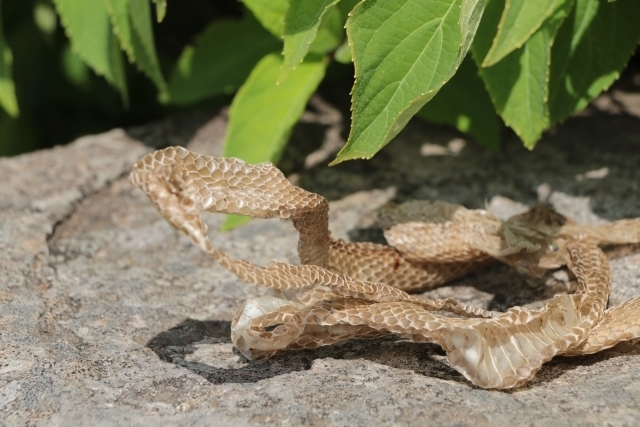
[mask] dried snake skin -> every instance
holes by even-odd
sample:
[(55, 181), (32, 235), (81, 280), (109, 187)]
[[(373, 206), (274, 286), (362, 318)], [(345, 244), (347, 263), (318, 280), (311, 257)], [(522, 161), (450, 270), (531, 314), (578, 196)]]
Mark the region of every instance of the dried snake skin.
[[(378, 219), (391, 246), (368, 243), (351, 243), (331, 238), (328, 229), (328, 202), (322, 197), (290, 184), (278, 169), (269, 162), (251, 166), (237, 159), (216, 158), (197, 154), (180, 147), (170, 147), (147, 155), (135, 164), (129, 179), (146, 193), (164, 218), (244, 282), (270, 287), (264, 296), (247, 301), (232, 321), (232, 340), (245, 357), (254, 360), (265, 359), (289, 350), (314, 348), (350, 338), (373, 338), (392, 333), (416, 342), (435, 342), (444, 348), (451, 364), (476, 386), (488, 388), (512, 388), (529, 381), (546, 361), (559, 354), (578, 355), (602, 350), (622, 341), (640, 337), (640, 297), (605, 311), (611, 284), (609, 263), (598, 244), (636, 243), (640, 241), (640, 220), (624, 220), (597, 226), (581, 226), (573, 223), (544, 205), (503, 222), (486, 212), (441, 202), (417, 201), (384, 207)], [(578, 288), (573, 295), (557, 295), (538, 310), (514, 307), (502, 314), (464, 305), (453, 299), (429, 301), (406, 293), (427, 289), (462, 276), (494, 260), (505, 262), (523, 273), (540, 275), (548, 269), (567, 266), (577, 278)], [(231, 258), (211, 245), (201, 213), (205, 211), (248, 215), (258, 218), (289, 218), (300, 234), (298, 251), (302, 265), (297, 266), (274, 261), (263, 267)]]

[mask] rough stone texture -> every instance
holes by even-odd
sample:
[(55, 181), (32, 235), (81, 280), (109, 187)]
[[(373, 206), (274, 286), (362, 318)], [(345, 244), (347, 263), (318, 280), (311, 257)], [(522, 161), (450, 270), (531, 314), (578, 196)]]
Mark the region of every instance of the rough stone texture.
[[(557, 358), (543, 367), (534, 380), (521, 389), (505, 392), (476, 389), (447, 364), (443, 353), (436, 345), (410, 343), (393, 338), (348, 342), (314, 351), (292, 353), (261, 363), (249, 363), (234, 350), (229, 338), (229, 322), (241, 302), (263, 291), (238, 282), (163, 221), (143, 194), (129, 185), (125, 176), (134, 161), (150, 149), (133, 138), (157, 145), (193, 142), (201, 152), (216, 153), (224, 127), (224, 115), (207, 122), (205, 113), (125, 132), (119, 130), (79, 140), (71, 145), (0, 161), (0, 425), (170, 425), (412, 425), (429, 423), (454, 426), (519, 425), (635, 425), (640, 416), (640, 341), (624, 343), (602, 353), (580, 358)], [(528, 152), (511, 136), (500, 153), (491, 152), (447, 129), (414, 123), (370, 162), (357, 161), (331, 168), (296, 169), (296, 183), (332, 200), (331, 227), (335, 235), (358, 240), (382, 240), (380, 231), (372, 227), (373, 210), (392, 199), (437, 198), (474, 207), (489, 206), (497, 215), (510, 216), (543, 199), (579, 221), (592, 222), (640, 216), (640, 119), (628, 113), (599, 111), (597, 105), (549, 133), (534, 152)], [(454, 297), (486, 308), (503, 310), (512, 305), (539, 306), (544, 298), (572, 289), (570, 277), (560, 272), (541, 280), (529, 279), (498, 265), (424, 295), (432, 297)], [(226, 235), (216, 232), (223, 218), (209, 216), (214, 244), (235, 256), (263, 264), (274, 258), (295, 262), (296, 233), (290, 224), (276, 221), (255, 221)], [(611, 305), (640, 295), (640, 254), (629, 247), (612, 261), (614, 283)], [(299, 127), (294, 134), (298, 151), (305, 131)], [(640, 94), (626, 93), (636, 104)]]

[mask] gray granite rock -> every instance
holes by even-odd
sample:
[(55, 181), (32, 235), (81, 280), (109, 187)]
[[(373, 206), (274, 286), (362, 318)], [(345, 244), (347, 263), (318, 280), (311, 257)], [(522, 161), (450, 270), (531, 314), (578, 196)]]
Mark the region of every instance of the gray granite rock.
[[(241, 303), (262, 290), (240, 283), (161, 219), (144, 195), (129, 185), (125, 177), (133, 162), (150, 149), (136, 139), (155, 145), (191, 143), (201, 151), (218, 152), (225, 119), (202, 113), (129, 131), (120, 130), (81, 139), (65, 147), (0, 160), (0, 426), (151, 425), (184, 426), (233, 425), (446, 425), (450, 426), (549, 425), (636, 425), (640, 416), (640, 342), (629, 342), (587, 357), (554, 359), (525, 387), (507, 392), (477, 389), (449, 366), (439, 346), (411, 343), (393, 338), (351, 341), (313, 351), (293, 352), (266, 362), (249, 364), (233, 347), (229, 337), (230, 320)], [(438, 198), (475, 208), (486, 206), (504, 218), (542, 200), (552, 203), (559, 211), (586, 223), (640, 216), (640, 119), (625, 113), (608, 114), (594, 110), (550, 131), (534, 152), (528, 152), (511, 136), (499, 152), (489, 151), (449, 129), (414, 123), (370, 162), (358, 161), (332, 167), (298, 168), (304, 128), (296, 129), (298, 153), (288, 157), (296, 183), (331, 199), (331, 227), (335, 235), (358, 240), (381, 241), (381, 232), (373, 227), (373, 211), (391, 199)], [(430, 297), (454, 297), (486, 308), (503, 310), (513, 305), (539, 306), (544, 299), (573, 287), (571, 280), (560, 272), (539, 281), (522, 276), (498, 264), (448, 286), (424, 294)], [(225, 235), (216, 231), (223, 218), (208, 216), (214, 244), (233, 255), (263, 264), (275, 258), (295, 263), (296, 235), (290, 224), (277, 221), (254, 221)], [(612, 305), (640, 294), (640, 254), (629, 247), (614, 257)]]

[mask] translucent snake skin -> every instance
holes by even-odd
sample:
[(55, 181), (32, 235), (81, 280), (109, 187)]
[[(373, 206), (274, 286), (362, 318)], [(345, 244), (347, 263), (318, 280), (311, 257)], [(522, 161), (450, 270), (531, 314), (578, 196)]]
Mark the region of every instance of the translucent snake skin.
[[(379, 212), (379, 221), (390, 246), (368, 243), (353, 243), (332, 239), (328, 229), (328, 203), (323, 197), (293, 186), (272, 163), (250, 165), (238, 159), (203, 156), (176, 146), (150, 153), (135, 164), (129, 180), (147, 194), (162, 216), (212, 257), (245, 282), (270, 288), (263, 296), (247, 301), (232, 320), (232, 341), (248, 360), (266, 359), (290, 350), (310, 349), (351, 338), (372, 338), (393, 334), (417, 342), (435, 342), (444, 349), (451, 364), (475, 385), (486, 388), (516, 388), (531, 379), (544, 363), (556, 355), (582, 355), (606, 349), (619, 342), (640, 337), (640, 297), (606, 310), (611, 284), (609, 262), (599, 245), (640, 242), (640, 219), (622, 220), (603, 225), (577, 225), (544, 205), (502, 222), (487, 212), (442, 202), (414, 201), (399, 205), (388, 205)], [(556, 295), (539, 310), (514, 307), (503, 313), (467, 306), (455, 300), (426, 300), (407, 293), (428, 289), (465, 275), (494, 260), (507, 263), (522, 273), (539, 276), (548, 270), (566, 266), (578, 280), (576, 293)], [(298, 249), (301, 266), (274, 261), (261, 268), (245, 260), (235, 260), (211, 246), (201, 214), (206, 211), (247, 215), (257, 218), (289, 218), (300, 234)]]

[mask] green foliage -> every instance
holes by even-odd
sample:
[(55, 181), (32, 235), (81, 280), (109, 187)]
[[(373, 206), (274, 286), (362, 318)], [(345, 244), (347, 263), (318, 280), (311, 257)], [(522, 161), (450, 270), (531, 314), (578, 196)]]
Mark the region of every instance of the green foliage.
[(134, 63), (156, 84), (161, 96), (166, 92), (166, 85), (160, 69), (155, 49), (152, 30), (150, 5), (148, 0), (104, 0), (113, 25), (113, 31), (116, 35), (122, 49), (127, 55), (130, 62)]
[(638, 44), (640, 37), (640, 2), (633, 0), (620, 0), (613, 3), (605, 3), (598, 0), (576, 0), (575, 6), (558, 32), (551, 54), (551, 63), (549, 104), (552, 123), (563, 121), (575, 112), (584, 109), (587, 104), (616, 80), (631, 54)]
[(102, 76), (120, 92), (126, 104), (128, 100), (128, 94), (126, 85), (124, 67), (118, 41), (112, 27), (106, 1), (87, 2), (74, 0), (54, 0), (59, 14), (71, 43), (72, 48), (98, 75)]
[[(550, 126), (548, 106), (548, 86), (550, 67), (551, 47), (556, 33), (573, 2), (567, 1), (560, 6), (526, 42), (523, 46), (513, 51), (493, 66), (480, 68), (480, 73), (485, 83), (497, 111), (508, 126), (512, 127), (528, 148), (533, 148), (545, 129)], [(484, 19), (488, 25), (483, 25), (478, 32), (472, 48), (474, 57), (479, 64), (485, 58), (499, 39), (494, 37), (495, 20), (504, 8), (503, 0), (489, 0)], [(493, 47), (490, 40), (494, 40)]]
[(240, 158), (250, 163), (269, 161), (276, 163), (280, 157), (292, 128), (302, 114), (309, 99), (324, 76), (327, 59), (320, 57), (308, 58), (292, 71), (288, 79), (279, 85), (274, 84), (278, 77), (283, 63), (282, 57), (278, 54), (268, 54), (256, 65), (246, 81), (235, 97), (231, 105), (225, 143), (224, 156)]
[(356, 68), (356, 79), (353, 91), (353, 121), (350, 135), (345, 147), (339, 152), (334, 164), (351, 159), (371, 157), (394, 137), (417, 111), (434, 96), (437, 92), (453, 75), (464, 57), (468, 46), (465, 42), (476, 30), (480, 15), (476, 11), (483, 6), (482, 2), (473, 0), (453, 0), (449, 2), (433, 2), (427, 5), (423, 0), (390, 0), (359, 3), (347, 22), (347, 32), (352, 45), (352, 52)]
[(473, 56), (480, 67), (480, 72), (497, 112), (523, 141), (526, 147), (532, 149), (540, 138), (544, 130), (583, 108), (602, 91), (612, 84), (640, 39), (640, 3), (630, 0), (624, 0), (614, 3), (604, 3), (598, 0), (566, 0), (560, 3), (521, 47), (513, 50), (492, 66), (487, 66), (489, 56), (494, 52), (500, 52), (500, 40), (498, 20), (505, 21), (510, 9), (505, 9), (503, 0), (488, 0), (483, 23), (479, 29), (472, 47)]
[[(2, 27), (2, 17), (0, 12), (0, 104), (10, 116), (15, 117), (19, 116), (19, 110), (17, 100), (15, 94), (15, 90), (14, 83), (12, 79), (12, 68), (13, 58), (11, 50), (4, 39)], [(0, 10), (2, 4), (0, 1)]]
[(271, 0), (267, 1), (261, 0), (244, 0), (243, 3), (249, 9), (265, 28), (275, 36), (279, 38), (284, 34), (285, 18), (289, 4), (289, 0)]
[(489, 51), (484, 58), (482, 65), (484, 67), (488, 67), (497, 63), (510, 53), (523, 45), (556, 9), (565, 3), (570, 6), (570, 2), (566, 2), (562, 0), (506, 0), (501, 18), (497, 28), (497, 33)]
[(241, 20), (223, 20), (214, 22), (205, 29), (192, 46), (187, 46), (183, 51), (173, 71), (169, 84), (169, 96), (163, 101), (178, 104), (192, 104), (225, 93), (231, 93), (237, 90), (247, 78), (255, 65), (264, 55), (278, 50), (280, 46), (278, 40), (268, 33), (249, 13)]
[[(167, 0), (5, 0), (2, 11), (32, 8), (30, 24), (20, 27), (12, 17), (2, 16), (12, 26), (5, 40), (0, 26), (0, 106), (7, 112), (0, 115), (0, 135), (25, 135), (24, 115), (32, 117), (34, 109), (20, 87), (32, 87), (25, 76), (39, 67), (35, 58), (45, 50), (29, 49), (24, 46), (56, 46), (59, 72), (76, 93), (69, 103), (104, 103), (101, 108), (112, 112), (123, 107), (111, 105), (91, 71), (105, 79), (127, 104), (132, 92), (131, 103), (138, 110), (174, 111), (176, 107), (228, 102), (227, 96), (237, 91), (232, 102), (225, 152), (252, 162), (277, 161), (308, 100), (323, 79), (327, 66), (356, 67), (352, 93), (352, 120), (348, 141), (332, 163), (358, 158), (370, 158), (396, 136), (414, 115), (434, 122), (450, 124), (488, 146), (498, 148), (503, 122), (514, 130), (527, 148), (533, 148), (548, 127), (573, 115), (614, 82), (640, 40), (640, 2), (636, 0), (424, 0), (243, 0), (241, 5), (234, 0), (219, 0), (211, 4), (230, 10), (204, 22), (172, 53), (168, 53), (166, 39), (159, 44), (158, 34), (175, 14), (189, 13), (186, 1), (167, 15)], [(145, 86), (122, 57), (121, 53), (154, 84)], [(62, 42), (50, 2), (54, 3), (68, 40)], [(140, 104), (140, 88), (153, 100)], [(20, 104), (20, 117), (10, 126)], [(34, 44), (34, 28), (38, 28), (38, 43)]]

